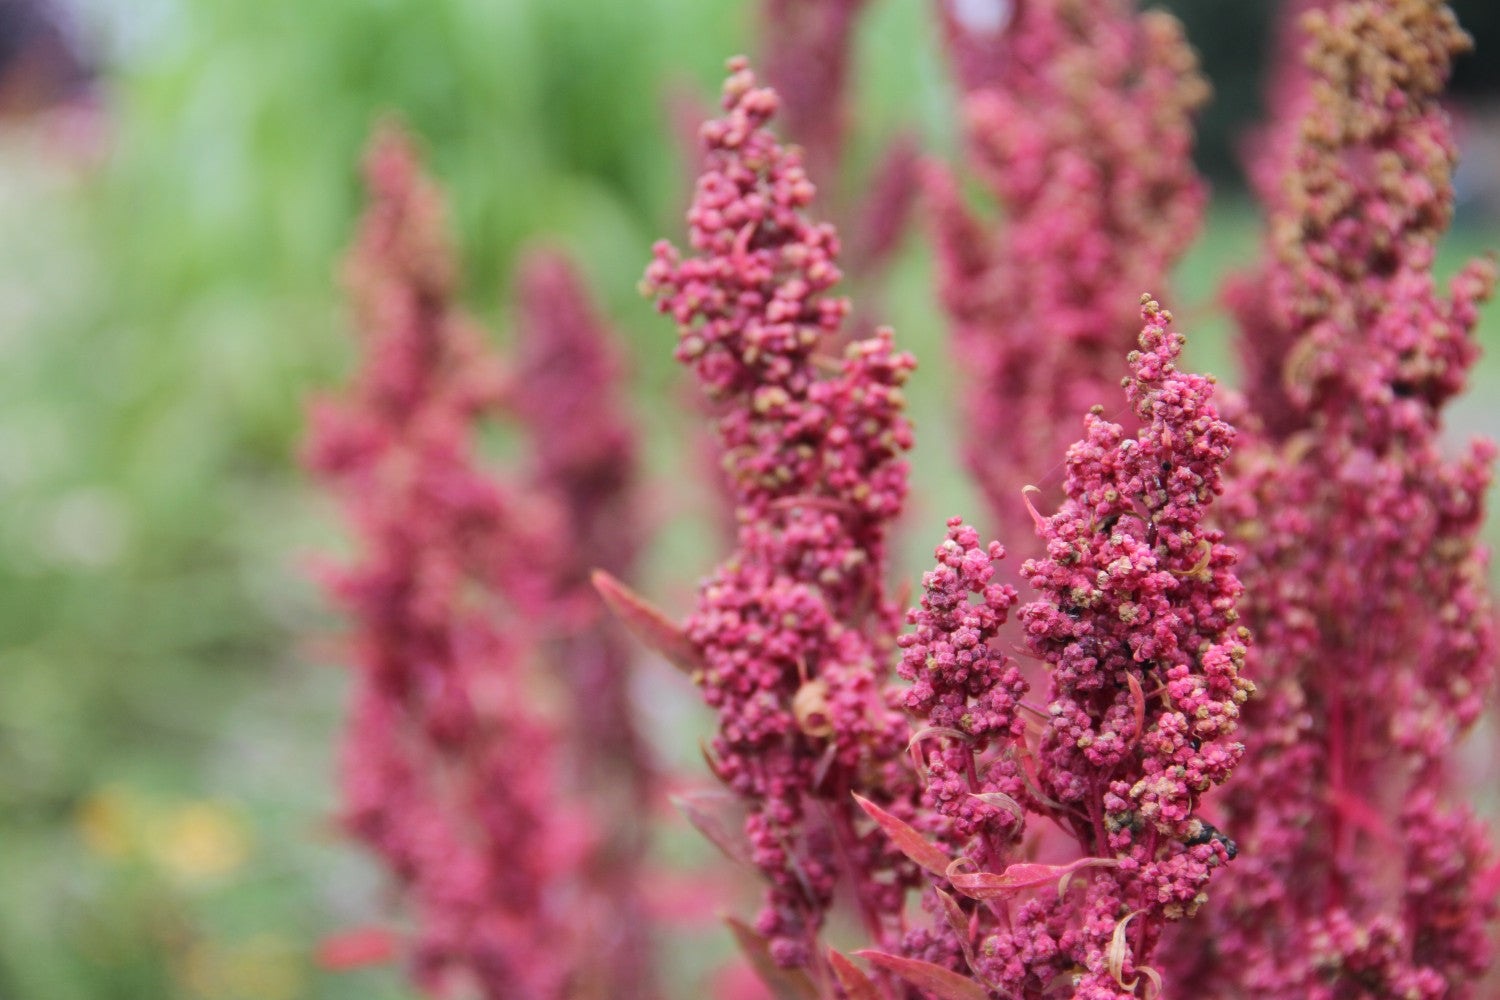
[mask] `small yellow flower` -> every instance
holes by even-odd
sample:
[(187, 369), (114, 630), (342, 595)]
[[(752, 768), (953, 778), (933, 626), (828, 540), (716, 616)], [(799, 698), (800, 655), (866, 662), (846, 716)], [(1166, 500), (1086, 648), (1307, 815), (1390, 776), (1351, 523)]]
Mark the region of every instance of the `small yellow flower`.
[(130, 852), (133, 840), (132, 803), (126, 792), (116, 787), (106, 787), (96, 791), (83, 801), (75, 811), (74, 824), (87, 849), (94, 854), (107, 859), (118, 860)]
[(226, 807), (210, 801), (199, 801), (176, 807), (158, 824), (150, 843), (151, 854), (158, 865), (172, 875), (186, 882), (204, 881), (228, 875), (243, 865), (248, 857), (250, 846), (249, 836), (242, 822)]

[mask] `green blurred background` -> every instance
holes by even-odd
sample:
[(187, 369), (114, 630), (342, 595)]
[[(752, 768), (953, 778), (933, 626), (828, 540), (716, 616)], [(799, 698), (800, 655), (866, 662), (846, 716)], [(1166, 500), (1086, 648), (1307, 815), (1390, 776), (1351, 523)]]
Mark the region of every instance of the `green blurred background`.
[[(308, 554), (340, 545), (337, 525), (295, 465), (305, 397), (348, 373), (353, 352), (334, 273), (360, 203), (356, 162), (373, 116), (395, 110), (418, 132), (452, 203), (474, 312), (505, 330), (510, 266), (526, 240), (546, 236), (577, 254), (604, 308), (629, 339), (659, 521), (643, 587), (676, 610), (717, 554), (713, 533), (691, 517), (697, 472), (670, 430), (681, 423), (671, 333), (634, 291), (654, 238), (679, 235), (688, 182), (669, 107), (714, 98), (726, 56), (755, 49), (756, 9), (746, 0), (88, 0), (66, 11), (93, 75), (86, 94), (50, 111), (12, 101), (0, 135), (0, 1000), (389, 998), (406, 997), (397, 965), (330, 973), (315, 960), (318, 941), (347, 928), (389, 921), (379, 871), (332, 833), (333, 749), (346, 681), (325, 647), (337, 628), (302, 570)], [(1203, 161), (1219, 192), (1203, 239), (1186, 257), (1174, 301), (1196, 363), (1234, 378), (1214, 295), (1221, 274), (1254, 258), (1258, 229), (1232, 169), (1232, 136), (1254, 112), (1262, 37), (1272, 4), (1177, 3), (1222, 98), (1205, 116)], [(900, 129), (915, 129), (933, 154), (953, 151), (953, 103), (924, 1), (874, 0), (859, 32), (850, 185), (857, 185), (873, 150)], [(910, 239), (890, 281), (888, 316), (923, 364), (911, 392), (919, 432), (907, 573), (913, 576), (946, 514), (979, 510), (956, 467), (942, 321), (932, 299), (926, 247)], [(1461, 70), (1478, 140), (1492, 132), (1497, 6), (1482, 0), (1459, 6), (1493, 47)], [(1497, 166), (1482, 159), (1442, 268), (1500, 239), (1480, 202)], [(699, 719), (665, 680), (653, 718), (664, 754), (691, 763)], [(1489, 359), (1455, 418), (1455, 433), (1500, 431), (1500, 365)], [(672, 830), (671, 849), (689, 849), (691, 834)]]

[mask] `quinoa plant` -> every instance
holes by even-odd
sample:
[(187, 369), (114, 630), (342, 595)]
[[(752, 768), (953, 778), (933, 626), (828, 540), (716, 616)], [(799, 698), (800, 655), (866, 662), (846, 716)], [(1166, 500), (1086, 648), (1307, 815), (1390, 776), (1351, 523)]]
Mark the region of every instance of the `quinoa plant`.
[[(456, 305), (457, 264), (444, 236), (440, 195), (420, 173), (411, 139), (389, 126), (373, 140), (365, 165), (371, 201), (347, 269), (365, 361), (347, 393), (314, 406), (307, 463), (342, 504), (356, 540), (352, 560), (324, 572), (328, 589), (351, 619), (350, 656), (357, 674), (342, 755), (345, 827), (383, 860), (411, 907), (416, 924), (411, 960), (413, 980), (432, 995), (472, 995), (498, 1000), (651, 995), (648, 927), (640, 898), (641, 834), (633, 820), (649, 781), (626, 708), (624, 658), (608, 622), (578, 597), (592, 559), (604, 558), (619, 572), (628, 572), (632, 549), (591, 545), (629, 505), (629, 431), (610, 432), (612, 363), (571, 271), (554, 258), (537, 258), (524, 276), (527, 337), (513, 373), (492, 354), (481, 331)], [(504, 481), (485, 467), (478, 433), (505, 405), (529, 420), (539, 444), (529, 487)], [(571, 733), (545, 705), (544, 661), (562, 674), (588, 730)], [(580, 795), (581, 786), (624, 768), (624, 808)], [(567, 420), (582, 410), (595, 424), (587, 438), (566, 436)], [(568, 355), (566, 378), (559, 372), (558, 351)]]
[(1232, 287), (1249, 369), (1250, 436), (1231, 482), (1226, 523), (1244, 561), (1247, 622), (1259, 637), (1249, 668), (1264, 692), (1246, 716), (1246, 768), (1226, 797), (1224, 822), (1242, 844), (1245, 860), (1178, 954), (1183, 976), (1203, 978), (1225, 997), (1479, 997), (1478, 980), (1491, 959), (1497, 885), (1492, 837), (1453, 788), (1452, 752), (1493, 691), (1495, 650), (1486, 553), (1478, 540), (1495, 447), (1483, 440), (1451, 458), (1441, 443), (1445, 407), (1462, 391), (1478, 352), (1472, 329), (1497, 277), (1493, 260), (1473, 260), (1441, 291), (1432, 272), (1436, 244), (1452, 217), (1454, 148), (1448, 118), (1437, 102), (1454, 56), (1469, 44), (1446, 5), (1425, 0), (1333, 4), (1304, 18), (1306, 70), (1274, 161), (1281, 182), (1269, 201), (1266, 260)]
[(1135, 345), (1137, 297), (1146, 289), (1161, 289), (1200, 225), (1207, 189), (1192, 165), (1193, 118), (1209, 91), (1177, 21), (1162, 11), (1140, 12), (1133, 0), (1055, 1), (1006, 5), (1013, 13), (1001, 24), (976, 17), (981, 4), (942, 2), (948, 57), (958, 82), (966, 143), (965, 170), (1004, 214), (999, 224), (985, 221), (962, 197), (959, 173), (934, 166), (927, 187), (938, 259), (938, 290), (961, 369), (963, 457), (981, 489), (996, 528), (1019, 550), (1034, 551), (1026, 539), (1030, 522), (1020, 491), (1027, 484), (1041, 486), (1046, 503), (1060, 498), (1056, 473), (1078, 415), (1097, 403), (1120, 409), (1110, 395), (1121, 357)]
[[(1443, 416), (1477, 357), (1473, 328), (1497, 277), (1491, 260), (1469, 263), (1442, 292), (1432, 274), (1436, 243), (1452, 218), (1454, 143), (1438, 98), (1466, 37), (1438, 0), (1289, 0), (1280, 37), (1306, 40), (1305, 59), (1283, 59), (1251, 172), (1268, 217), (1264, 260), (1227, 286), (1248, 372), (1241, 395), (1179, 367), (1184, 338), (1152, 295), (1197, 226), (1205, 190), (1190, 166), (1191, 119), (1206, 90), (1176, 22), (1123, 0), (937, 4), (969, 127), (969, 168), (1008, 213), (995, 225), (969, 209), (953, 172), (929, 170), (941, 299), (964, 380), (964, 450), (1006, 544), (1030, 554), (1007, 571), (1004, 545), (952, 517), (913, 608), (890, 584), (890, 548), (910, 490), (904, 386), (915, 364), (888, 329), (850, 329), (836, 229), (820, 219), (809, 163), (831, 170), (844, 143), (843, 96), (855, 0), (766, 5), (769, 38), (797, 23), (816, 28), (770, 60), (789, 101), (732, 59), (719, 116), (706, 123), (684, 248), (658, 242), (642, 286), (676, 331), (676, 356), (708, 399), (735, 542), (678, 621), (623, 583), (641, 546), (630, 423), (616, 390), (621, 370), (573, 272), (557, 258), (535, 257), (520, 278), (523, 337), (513, 366), (490, 360), (474, 326), (453, 305), (453, 267), (407, 143), (387, 137), (370, 154), (371, 207), (351, 267), (367, 359), (346, 401), (317, 410), (309, 461), (344, 503), (361, 548), (330, 586), (352, 616), (358, 682), (346, 753), (347, 826), (385, 858), (414, 909), (416, 982), (437, 997), (656, 996), (641, 846), (660, 777), (646, 757), (628, 689), (628, 655), (596, 598), (696, 686), (715, 719), (704, 760), (728, 794), (684, 802), (689, 820), (762, 882), (759, 914), (727, 919), (741, 950), (776, 997), (794, 1000), (1149, 1000), (1169, 996), (1422, 1000), (1484, 996), (1500, 883), (1490, 832), (1464, 803), (1451, 758), (1493, 692), (1495, 647), (1481, 525), (1494, 448), (1485, 441), (1452, 458), (1442, 448)], [(475, 427), (505, 406), (529, 429), (519, 486), (484, 469)], [(784, 106), (809, 151), (781, 142), (772, 126)]]

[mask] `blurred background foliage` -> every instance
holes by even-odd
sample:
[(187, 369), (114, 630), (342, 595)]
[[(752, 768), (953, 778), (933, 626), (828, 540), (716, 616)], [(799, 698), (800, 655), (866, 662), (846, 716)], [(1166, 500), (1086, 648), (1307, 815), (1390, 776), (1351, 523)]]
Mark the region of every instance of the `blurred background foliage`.
[[(353, 354), (335, 275), (360, 202), (356, 163), (373, 118), (393, 112), (412, 125), (450, 197), (473, 310), (504, 331), (510, 266), (525, 242), (542, 236), (576, 253), (606, 310), (630, 339), (659, 522), (645, 589), (677, 609), (715, 555), (712, 532), (690, 518), (697, 474), (671, 430), (682, 422), (669, 331), (634, 291), (654, 238), (679, 235), (687, 181), (678, 107), (709, 105), (728, 55), (755, 48), (756, 14), (751, 0), (80, 0), (65, 10), (83, 61), (56, 81), (69, 102), (0, 101), (0, 697), (0, 1000), (394, 998), (406, 996), (395, 964), (335, 972), (317, 954), (327, 936), (387, 920), (379, 873), (332, 833), (333, 751), (344, 683), (325, 640), (337, 631), (302, 570), (307, 554), (339, 545), (337, 528), (295, 465), (305, 398), (347, 372)], [(1203, 162), (1220, 192), (1205, 236), (1184, 267), (1175, 301), (1198, 363), (1233, 376), (1213, 295), (1220, 275), (1255, 255), (1256, 219), (1237, 194), (1232, 138), (1254, 111), (1268, 3), (1176, 2), (1221, 97), (1205, 117)], [(887, 137), (910, 128), (939, 156), (955, 148), (953, 107), (925, 2), (874, 0), (859, 33), (851, 186)], [(949, 513), (977, 508), (955, 465), (941, 320), (929, 291), (926, 249), (912, 239), (889, 285), (888, 316), (924, 365), (911, 391), (919, 431), (910, 572)], [(1489, 0), (1458, 5), (1489, 51), (1459, 74), (1476, 116), (1494, 99), (1500, 20)], [(663, 684), (651, 714), (664, 746), (692, 761), (690, 698)], [(1490, 360), (1455, 423), (1496, 434), (1497, 365)], [(1443, 266), (1500, 239), (1477, 209), (1465, 213)], [(0, 0), (0, 58), (24, 22), (21, 0)], [(692, 839), (672, 831), (673, 852)]]

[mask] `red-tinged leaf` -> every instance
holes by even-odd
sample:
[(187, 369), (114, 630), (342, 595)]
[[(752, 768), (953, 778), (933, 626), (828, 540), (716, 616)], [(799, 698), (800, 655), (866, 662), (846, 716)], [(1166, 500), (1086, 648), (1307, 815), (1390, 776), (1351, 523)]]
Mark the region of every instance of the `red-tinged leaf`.
[(327, 970), (337, 972), (347, 971), (390, 962), (395, 958), (398, 950), (398, 938), (392, 931), (379, 927), (360, 927), (351, 929), (323, 938), (318, 944), (315, 959), (318, 965)]
[(717, 779), (727, 784), (728, 780), (722, 765), (707, 742), (700, 738), (700, 751), (707, 768)]
[(595, 570), (591, 577), (594, 587), (612, 611), (639, 641), (691, 677), (705, 667), (697, 649), (688, 639), (681, 628), (670, 620), (666, 614), (610, 574), (602, 570)]
[(971, 940), (972, 935), (969, 919), (963, 912), (957, 901), (949, 894), (940, 889), (933, 889), (939, 898), (947, 921), (956, 938), (960, 942), (968, 967), (977, 974), (977, 966)]
[(1020, 765), (1018, 769), (1028, 794), (1042, 804), (1050, 807), (1060, 812), (1064, 812), (1067, 807), (1043, 794), (1037, 784), (1034, 772), (1037, 767), (1035, 755), (1023, 744), (1016, 747), (1016, 754), (1019, 759)]
[(879, 994), (873, 981), (844, 955), (835, 949), (829, 947), (828, 954), (829, 963), (845, 992), (850, 1000), (879, 1000)]
[(883, 830), (899, 850), (915, 863), (935, 875), (944, 876), (948, 871), (951, 860), (945, 852), (925, 839), (917, 830), (867, 799), (855, 794), (854, 798), (861, 807)]
[(970, 937), (969, 922), (956, 900), (949, 893), (934, 887), (934, 891), (940, 899), (945, 916), (956, 937), (961, 941), (965, 941)]
[(1145, 735), (1145, 699), (1143, 690), (1139, 681), (1133, 673), (1127, 673), (1127, 681), (1130, 691), (1133, 714), (1134, 728), (1132, 743), (1139, 741)]
[(806, 972), (800, 969), (787, 969), (779, 967), (770, 954), (765, 939), (744, 922), (728, 916), (725, 921), (735, 938), (741, 950), (760, 979), (777, 1000), (818, 1000), (817, 988)]
[(937, 965), (919, 960), (906, 958), (869, 950), (855, 952), (871, 963), (892, 973), (912, 985), (931, 994), (939, 1000), (988, 1000), (988, 992), (984, 987), (970, 979)]
[(1001, 873), (976, 872), (970, 873), (956, 871), (962, 860), (954, 862), (945, 873), (954, 888), (971, 898), (985, 900), (1003, 897), (1019, 891), (1054, 883), (1063, 877), (1086, 867), (1118, 867), (1119, 863), (1116, 859), (1094, 858), (1082, 858), (1066, 865), (1052, 865), (1033, 863), (1018, 863), (1010, 865)]
[(750, 847), (743, 832), (743, 809), (738, 798), (726, 792), (697, 791), (671, 796), (670, 801), (696, 829), (728, 858), (738, 863), (749, 865), (751, 861)]

